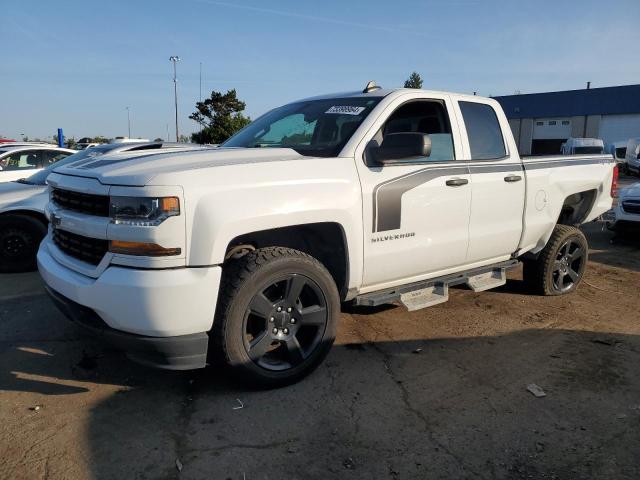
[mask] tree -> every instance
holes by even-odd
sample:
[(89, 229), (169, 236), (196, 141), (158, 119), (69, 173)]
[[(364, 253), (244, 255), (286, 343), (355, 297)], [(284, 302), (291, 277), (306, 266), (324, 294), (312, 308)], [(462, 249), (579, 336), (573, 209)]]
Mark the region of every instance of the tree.
[(158, 137), (154, 139), (154, 142), (164, 142), (164, 139), (159, 137)]
[(251, 122), (250, 118), (243, 115), (246, 104), (237, 98), (236, 90), (232, 89), (224, 93), (212, 91), (210, 97), (201, 102), (196, 102), (196, 111), (188, 117), (194, 120), (204, 127), (201, 131), (192, 134), (192, 141), (199, 143), (212, 143), (217, 144), (223, 142), (238, 131)]
[(405, 82), (404, 84), (404, 88), (410, 88), (421, 89), (423, 85), (423, 81), (421, 77), (418, 73), (414, 71)]
[[(74, 147), (77, 142), (76, 141), (74, 137), (69, 138), (63, 135), (63, 146), (70, 149)], [(57, 134), (52, 136), (53, 142), (53, 143), (57, 145), (58, 143), (58, 136)]]

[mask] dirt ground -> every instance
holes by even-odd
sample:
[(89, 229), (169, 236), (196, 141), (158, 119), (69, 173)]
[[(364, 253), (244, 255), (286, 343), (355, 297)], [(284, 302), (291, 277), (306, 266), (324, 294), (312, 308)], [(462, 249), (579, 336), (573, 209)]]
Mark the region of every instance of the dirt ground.
[[(43, 290), (37, 273), (0, 277), (0, 478), (217, 479), (437, 479), (640, 479), (640, 241), (615, 236), (594, 223), (584, 227), (591, 244), (590, 262), (584, 283), (574, 295), (552, 298), (528, 295), (521, 286), (521, 271), (515, 271), (506, 286), (483, 294), (455, 288), (448, 303), (411, 313), (400, 307), (348, 310), (343, 313), (337, 344), (326, 361), (308, 380), (278, 391), (249, 391), (238, 386), (217, 367), (195, 372), (165, 372), (144, 368), (84, 337), (56, 311)], [(525, 388), (535, 382), (547, 395), (538, 399)]]

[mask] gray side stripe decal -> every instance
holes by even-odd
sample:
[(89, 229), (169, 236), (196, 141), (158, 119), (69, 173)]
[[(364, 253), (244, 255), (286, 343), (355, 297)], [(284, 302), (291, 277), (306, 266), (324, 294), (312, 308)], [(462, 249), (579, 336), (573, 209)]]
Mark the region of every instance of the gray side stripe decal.
[(525, 170), (531, 170), (547, 168), (554, 168), (568, 166), (586, 165), (593, 164), (600, 164), (605, 165), (610, 164), (616, 162), (606, 159), (587, 159), (583, 160), (564, 160), (558, 161), (558, 160), (538, 162), (532, 161), (525, 162), (524, 165)]
[(373, 193), (373, 233), (390, 230), (399, 229), (401, 224), (401, 204), (402, 196), (408, 191), (420, 185), (439, 177), (450, 175), (463, 175), (469, 173), (469, 166), (437, 168), (432, 167), (416, 171), (380, 184), (375, 187)]
[(407, 192), (416, 187), (442, 176), (507, 172), (592, 164), (606, 164), (615, 163), (615, 161), (601, 157), (592, 159), (576, 160), (565, 160), (525, 161), (524, 165), (520, 164), (494, 164), (486, 165), (480, 164), (468, 165), (471, 161), (454, 161), (463, 164), (458, 166), (430, 166), (384, 182), (376, 186), (373, 191), (373, 221), (372, 229), (373, 233), (399, 229), (401, 225), (402, 196)]

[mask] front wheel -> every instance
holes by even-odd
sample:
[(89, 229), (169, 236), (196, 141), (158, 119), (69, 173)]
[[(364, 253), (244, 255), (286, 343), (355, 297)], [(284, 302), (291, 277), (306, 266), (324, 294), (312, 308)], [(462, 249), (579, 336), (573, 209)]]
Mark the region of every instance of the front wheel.
[(561, 295), (573, 292), (582, 280), (585, 270), (588, 257), (588, 245), (585, 235), (577, 228), (564, 225), (556, 225), (550, 239), (536, 260), (524, 260), (524, 281), (534, 292), (544, 295)]
[(0, 273), (13, 273), (30, 271), (36, 269), (36, 256), (39, 245), (46, 234), (46, 225), (34, 218), (24, 215), (13, 215), (0, 216)]
[(323, 265), (312, 257), (296, 250), (279, 247), (270, 247), (256, 250), (233, 262), (225, 268), (213, 331), (214, 349), (223, 354), (224, 360), (248, 383), (262, 387), (272, 388), (294, 383), (313, 371), (327, 355), (333, 343), (340, 310), (340, 298), (333, 278)]

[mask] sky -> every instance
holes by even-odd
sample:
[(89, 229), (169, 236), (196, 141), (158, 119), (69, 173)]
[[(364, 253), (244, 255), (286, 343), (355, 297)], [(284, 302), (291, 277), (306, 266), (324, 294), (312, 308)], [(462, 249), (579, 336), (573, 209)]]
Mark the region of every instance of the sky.
[(55, 1), (3, 0), (0, 39), (3, 60), (0, 65), (0, 136), (18, 139), (23, 136), (46, 138), (62, 127), (67, 137), (127, 135), (127, 106), (130, 112), (132, 137), (175, 138), (173, 72), (169, 57), (177, 54), (179, 133), (188, 135), (199, 127), (188, 118), (200, 96), (200, 67), (202, 72), (202, 95), (234, 88), (247, 106), (245, 113), (254, 118), (272, 108), (297, 99), (327, 93), (362, 89), (370, 79), (385, 87), (400, 87), (412, 71), (420, 72), (426, 89), (494, 95), (580, 89), (590, 80), (595, 87), (640, 83), (640, 0), (548, 0), (528, 1), (506, 0), (320, 0), (244, 0), (120, 1), (103, 2), (62, 0)]

